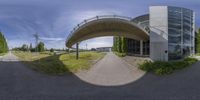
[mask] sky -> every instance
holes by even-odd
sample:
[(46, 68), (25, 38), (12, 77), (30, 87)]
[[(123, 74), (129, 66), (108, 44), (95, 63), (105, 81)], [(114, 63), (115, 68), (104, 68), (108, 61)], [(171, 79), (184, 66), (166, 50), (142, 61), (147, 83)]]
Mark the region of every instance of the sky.
[[(65, 41), (71, 30), (78, 24), (84, 20), (98, 15), (120, 15), (134, 18), (140, 15), (149, 13), (149, 6), (160, 5), (158, 6), (165, 5), (183, 7), (191, 9), (195, 11), (196, 17), (196, 24), (200, 27), (200, 0), (0, 0), (0, 31), (2, 31), (6, 38), (8, 42), (9, 48), (18, 47), (24, 44), (31, 44), (35, 45), (35, 40), (33, 36), (36, 33), (38, 33), (41, 41), (45, 43), (46, 48), (65, 48)], [(86, 48), (86, 43), (88, 49), (92, 48), (101, 47), (105, 47), (112, 46), (112, 37), (101, 37), (99, 38), (95, 38), (84, 41), (80, 43), (80, 48)]]

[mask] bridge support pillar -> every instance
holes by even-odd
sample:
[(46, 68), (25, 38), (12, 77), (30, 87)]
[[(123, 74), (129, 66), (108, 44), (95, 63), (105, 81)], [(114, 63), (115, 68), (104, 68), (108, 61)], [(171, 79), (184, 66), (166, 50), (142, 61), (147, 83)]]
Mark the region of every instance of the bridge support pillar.
[(79, 43), (76, 43), (76, 60), (80, 59), (79, 58)]
[(144, 55), (143, 54), (143, 40), (140, 40), (140, 56)]

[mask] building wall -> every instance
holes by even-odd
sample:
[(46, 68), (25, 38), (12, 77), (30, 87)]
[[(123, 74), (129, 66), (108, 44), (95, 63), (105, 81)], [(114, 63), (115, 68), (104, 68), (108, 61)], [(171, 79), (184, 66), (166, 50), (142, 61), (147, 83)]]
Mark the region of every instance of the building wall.
[(111, 52), (111, 47), (99, 47), (101, 48), (97, 48), (95, 49), (99, 52)]
[(150, 7), (150, 31), (151, 29), (150, 34), (150, 58), (153, 60), (160, 60), (167, 61), (168, 59), (168, 17), (167, 6), (154, 6)]

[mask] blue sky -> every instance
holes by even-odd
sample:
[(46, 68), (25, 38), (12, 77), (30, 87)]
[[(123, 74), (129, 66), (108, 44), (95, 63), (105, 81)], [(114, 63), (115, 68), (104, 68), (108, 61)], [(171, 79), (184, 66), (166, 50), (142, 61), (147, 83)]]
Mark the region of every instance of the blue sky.
[[(35, 43), (34, 41), (33, 34), (37, 32), (41, 38), (41, 41), (45, 42), (47, 48), (65, 48), (65, 40), (68, 35), (75, 25), (86, 19), (93, 17), (97, 15), (121, 15), (131, 17), (135, 17), (149, 12), (149, 6), (158, 5), (165, 5), (185, 7), (194, 10), (196, 13), (196, 24), (200, 27), (200, 1), (198, 0), (0, 0), (0, 29), (6, 37), (11, 48), (13, 47), (20, 46), (25, 43), (29, 44), (30, 43)], [(86, 42), (89, 48), (95, 47), (112, 46), (112, 37), (102, 37), (88, 40), (81, 43), (81, 48), (85, 48)]]

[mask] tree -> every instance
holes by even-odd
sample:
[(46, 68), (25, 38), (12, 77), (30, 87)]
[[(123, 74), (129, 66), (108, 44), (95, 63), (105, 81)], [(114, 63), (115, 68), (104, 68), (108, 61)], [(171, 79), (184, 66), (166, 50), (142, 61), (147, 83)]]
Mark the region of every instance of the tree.
[(117, 37), (115, 37), (117, 36), (113, 37), (113, 46), (112, 50), (117, 52), (118, 51), (117, 48)]
[(196, 44), (195, 42), (196, 46), (196, 53), (200, 53), (200, 28), (196, 35), (196, 42), (195, 40)]
[(1, 31), (0, 34), (0, 53), (4, 53), (8, 52), (8, 47), (7, 42), (3, 34), (2, 33)]
[(121, 40), (122, 44), (121, 49), (122, 53), (127, 53), (127, 39), (123, 37), (121, 37)]
[(29, 50), (28, 45), (24, 44), (23, 44), (21, 48), (22, 51), (28, 51)]
[(50, 52), (54, 52), (54, 49), (52, 48), (51, 47)]
[(32, 46), (32, 42), (31, 44), (30, 42), (29, 51), (32, 51), (33, 50)]
[(122, 53), (122, 41), (121, 37), (118, 37), (117, 41), (118, 43), (117, 42), (118, 52), (121, 53)]
[(45, 50), (45, 46), (43, 42), (39, 42), (39, 43), (36, 48), (37, 48), (38, 52), (43, 52)]

